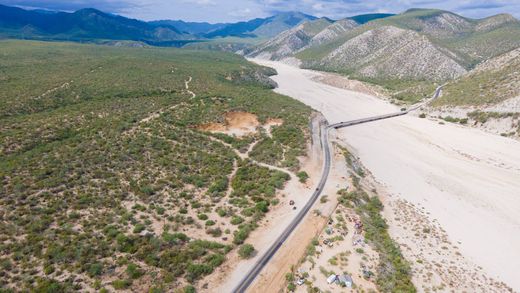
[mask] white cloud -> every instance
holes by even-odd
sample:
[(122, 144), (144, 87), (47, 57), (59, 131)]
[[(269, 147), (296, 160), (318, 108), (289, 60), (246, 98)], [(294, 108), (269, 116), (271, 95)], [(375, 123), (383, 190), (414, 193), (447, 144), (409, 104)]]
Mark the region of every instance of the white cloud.
[(217, 2), (216, 2), (212, 0), (181, 0), (185, 3), (195, 4), (201, 6), (212, 6), (217, 5)]
[(336, 19), (359, 14), (381, 12), (399, 13), (410, 8), (438, 8), (452, 11), (468, 17), (480, 18), (499, 13), (510, 13), (520, 18), (520, 0), (368, 0), (0, 0), (1, 4), (53, 9), (58, 10), (74, 10), (87, 7), (93, 7), (104, 11), (122, 14), (126, 16), (148, 20), (159, 19), (181, 19), (191, 21), (230, 22), (271, 15), (280, 11), (298, 11), (319, 16), (325, 16)]
[(252, 14), (252, 10), (249, 8), (245, 8), (243, 9), (229, 12), (228, 15), (235, 17), (241, 17), (250, 16)]

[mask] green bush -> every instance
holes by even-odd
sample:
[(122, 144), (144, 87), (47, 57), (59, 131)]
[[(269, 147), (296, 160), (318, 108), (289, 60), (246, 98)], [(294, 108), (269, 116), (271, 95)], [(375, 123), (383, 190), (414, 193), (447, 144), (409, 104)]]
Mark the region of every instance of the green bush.
[(242, 223), (243, 223), (244, 219), (238, 216), (233, 216), (231, 219), (230, 223), (234, 225), (238, 225)]
[(246, 259), (250, 258), (254, 255), (255, 251), (255, 248), (250, 244), (244, 244), (242, 245), (241, 245), (238, 251), (239, 256), (244, 259)]
[(137, 233), (136, 234), (140, 233), (146, 229), (146, 226), (142, 225), (144, 224), (139, 223), (134, 226), (133, 233)]
[(99, 276), (103, 273), (103, 264), (101, 263), (94, 263), (89, 266), (88, 273), (90, 277)]
[(133, 279), (137, 279), (141, 277), (144, 273), (139, 267), (139, 266), (133, 263), (130, 263), (127, 265), (126, 272), (129, 278)]
[(297, 173), (298, 178), (301, 183), (305, 183), (309, 177), (307, 173), (305, 171), (301, 171)]
[(128, 280), (115, 280), (111, 282), (111, 285), (115, 288), (113, 289), (119, 290), (123, 290), (129, 288), (131, 286), (131, 282)]

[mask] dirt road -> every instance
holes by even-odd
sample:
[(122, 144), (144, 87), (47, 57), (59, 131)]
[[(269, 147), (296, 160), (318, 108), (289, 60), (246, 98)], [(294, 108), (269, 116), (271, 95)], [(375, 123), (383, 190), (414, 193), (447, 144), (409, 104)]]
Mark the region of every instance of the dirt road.
[[(516, 276), (520, 270), (520, 197), (520, 142), (454, 124), (443, 125), (436, 121), (407, 116), (395, 118), (338, 130), (338, 138), (351, 146), (376, 179), (388, 189), (393, 196), (407, 201), (424, 209), (431, 219), (437, 221), (447, 233), (450, 240), (458, 245), (463, 256), (483, 268), (483, 273), (504, 282), (516, 290), (520, 290), (520, 279)], [(398, 111), (395, 106), (372, 96), (333, 87), (313, 81), (318, 73), (295, 68), (281, 63), (257, 61), (262, 64), (275, 68), (280, 74), (272, 78), (280, 85), (275, 91), (297, 99), (322, 112), (330, 123), (334, 123)]]

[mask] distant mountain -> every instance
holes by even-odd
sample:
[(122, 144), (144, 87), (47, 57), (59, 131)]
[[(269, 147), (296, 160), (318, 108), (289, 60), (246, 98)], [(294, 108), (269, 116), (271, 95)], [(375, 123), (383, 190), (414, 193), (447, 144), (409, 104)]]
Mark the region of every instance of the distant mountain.
[(260, 57), (266, 59), (278, 60), (293, 55), (311, 44), (317, 44), (325, 41), (332, 36), (334, 36), (339, 32), (343, 32), (356, 26), (359, 24), (351, 20), (342, 20), (335, 22), (326, 18), (321, 18), (319, 19), (307, 21), (281, 33), (277, 36), (254, 48), (247, 54), (251, 57)]
[[(428, 37), (431, 41), (448, 50), (446, 52), (468, 69), (485, 60), (509, 51), (520, 46), (520, 22), (511, 15), (502, 14), (482, 19), (474, 19), (466, 18), (448, 11), (432, 9), (410, 9), (404, 13), (391, 17), (371, 22), (375, 26), (387, 25), (395, 26), (401, 28), (415, 31)], [(450, 50), (453, 54), (449, 53)]]
[(258, 18), (248, 21), (231, 24), (203, 35), (208, 38), (225, 37), (251, 37), (270, 38), (305, 21), (318, 19), (316, 17), (297, 12), (285, 12), (266, 18)]
[(111, 40), (129, 40), (149, 42), (164, 42), (191, 39), (194, 37), (181, 32), (173, 26), (165, 25), (156, 26), (145, 22), (120, 16), (105, 13), (95, 9), (82, 9), (72, 13), (61, 12), (53, 13), (42, 13), (38, 11), (31, 11), (9, 6), (0, 5), (0, 34), (9, 37), (21, 38), (75, 40), (75, 41), (86, 40), (106, 39)]
[[(482, 19), (469, 19), (447, 11), (428, 9), (412, 9), (400, 14), (386, 17), (362, 16), (349, 18), (350, 22), (357, 19), (361, 21), (373, 19), (363, 24), (356, 22), (356, 26), (347, 23), (342, 27), (340, 22), (335, 22), (310, 38), (305, 46), (299, 46), (294, 50), (285, 50), (283, 54), (273, 53), (273, 44), (280, 43), (280, 40), (293, 41), (294, 37), (288, 38), (288, 31), (260, 45), (249, 54), (275, 60), (287, 57), (295, 57), (301, 60), (304, 67), (341, 72), (356, 78), (367, 79), (385, 84), (385, 80), (401, 79), (437, 82), (453, 79), (463, 75), (478, 63), (516, 48), (520, 47), (520, 22), (510, 15), (504, 14)], [(292, 47), (278, 44), (278, 48)]]
[(223, 28), (230, 24), (224, 23), (220, 23), (212, 24), (205, 22), (187, 22), (180, 20), (159, 20), (157, 21), (150, 21), (149, 23), (156, 26), (172, 26), (179, 30), (179, 31), (184, 32), (191, 34), (206, 34), (213, 31)]

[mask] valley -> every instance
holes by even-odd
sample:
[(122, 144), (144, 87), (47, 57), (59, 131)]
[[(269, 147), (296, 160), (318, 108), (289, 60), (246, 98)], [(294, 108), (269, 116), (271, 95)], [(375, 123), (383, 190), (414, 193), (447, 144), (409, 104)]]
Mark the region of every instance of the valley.
[(519, 3), (482, 4), (472, 0), (449, 11), (432, 8), (435, 3), (423, 3), (427, 8), (413, 8), (412, 2), (385, 4), (368, 1), (261, 1), (257, 3), (214, 1), (158, 1), (153, 5), (129, 0), (96, 2), (97, 8), (76, 0), (66, 5), (50, 0), (31, 7), (15, 0), (0, 2), (0, 292), (147, 292), (151, 293), (278, 292), (416, 293), (449, 292), (515, 293), (520, 291), (520, 40)]
[[(338, 130), (335, 139), (352, 148), (363, 164), (374, 177), (376, 181), (389, 192), (383, 200), (388, 210), (395, 201), (408, 201), (415, 209), (425, 213), (429, 223), (437, 223), (447, 234), (448, 241), (458, 248), (467, 263), (465, 270), (473, 270), (478, 277), (479, 282), (470, 279), (460, 284), (453, 284), (453, 289), (487, 292), (492, 291), (502, 292), (495, 282), (503, 282), (516, 290), (519, 285), (514, 272), (518, 270), (520, 263), (510, 260), (520, 259), (514, 247), (520, 245), (517, 207), (520, 203), (516, 191), (520, 189), (518, 178), (520, 167), (520, 145), (517, 141), (488, 134), (479, 130), (408, 116), (395, 118)], [(322, 112), (331, 123), (398, 111), (396, 107), (377, 98), (317, 83), (312, 78), (319, 73), (295, 68), (281, 63), (255, 60), (261, 64), (275, 68), (279, 74), (273, 78), (279, 85), (276, 91), (293, 97)], [(422, 261), (433, 262), (445, 271), (450, 270), (451, 262), (439, 261), (431, 254), (421, 254)], [(399, 244), (406, 245), (410, 236), (393, 234)]]

